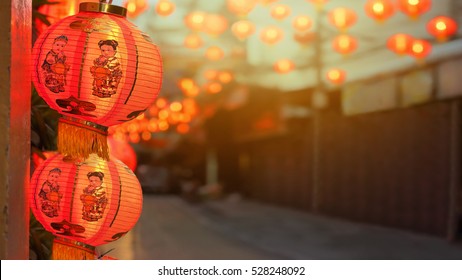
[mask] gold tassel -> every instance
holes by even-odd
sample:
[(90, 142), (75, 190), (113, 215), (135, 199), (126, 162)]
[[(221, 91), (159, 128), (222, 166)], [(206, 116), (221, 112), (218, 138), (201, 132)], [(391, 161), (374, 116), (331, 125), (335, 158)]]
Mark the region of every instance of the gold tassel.
[(93, 246), (87, 245), (83, 243), (65, 239), (61, 238), (55, 238), (53, 242), (52, 253), (52, 260), (95, 260), (96, 256), (95, 248)]
[(109, 160), (109, 152), (107, 140), (107, 127), (102, 126), (86, 121), (84, 121), (67, 117), (63, 117), (59, 120), (58, 127), (58, 152), (66, 156), (73, 158), (81, 158), (86, 159), (90, 154), (95, 153), (100, 157), (106, 160)]

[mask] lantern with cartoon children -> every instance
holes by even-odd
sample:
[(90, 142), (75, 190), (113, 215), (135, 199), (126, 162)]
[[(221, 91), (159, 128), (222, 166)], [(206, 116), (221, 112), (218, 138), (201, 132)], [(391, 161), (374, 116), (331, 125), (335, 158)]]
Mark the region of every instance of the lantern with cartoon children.
[[(118, 239), (126, 234), (136, 223), (141, 213), (142, 205), (142, 191), (138, 180), (130, 168), (117, 159), (106, 161), (93, 154), (86, 160), (78, 161), (69, 159), (60, 154), (54, 154), (35, 170), (30, 183), (30, 204), (33, 214), (45, 229), (61, 239), (80, 242), (89, 246), (98, 246)], [(60, 249), (53, 252), (59, 253)]]
[(94, 152), (106, 159), (109, 157), (106, 143), (107, 127), (131, 120), (146, 110), (155, 99), (160, 91), (162, 80), (162, 61), (158, 48), (152, 41), (149, 36), (141, 31), (125, 17), (127, 9), (106, 3), (80, 3), (79, 13), (65, 18), (52, 25), (38, 37), (34, 45), (32, 56), (33, 60), (32, 79), (38, 93), (50, 107), (64, 116), (59, 121), (58, 134), (58, 151), (64, 154), (84, 158)]

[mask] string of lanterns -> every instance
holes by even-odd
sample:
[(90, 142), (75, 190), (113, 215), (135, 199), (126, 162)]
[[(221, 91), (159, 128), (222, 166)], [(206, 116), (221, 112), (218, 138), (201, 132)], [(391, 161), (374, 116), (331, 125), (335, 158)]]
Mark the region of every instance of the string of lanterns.
[(95, 247), (121, 238), (135, 225), (142, 211), (142, 192), (137, 178), (130, 167), (110, 155), (107, 137), (109, 127), (126, 122), (140, 116), (155, 99), (160, 91), (163, 73), (162, 62), (158, 48), (149, 37), (126, 19), (128, 10), (105, 1), (98, 3), (80, 3), (79, 14), (67, 17), (52, 25), (36, 39), (33, 49), (32, 80), (38, 93), (50, 107), (61, 114), (58, 129), (58, 151), (37, 167), (32, 176), (30, 187), (29, 200), (32, 212), (44, 228), (55, 235), (52, 254), (54, 259), (95, 259)]

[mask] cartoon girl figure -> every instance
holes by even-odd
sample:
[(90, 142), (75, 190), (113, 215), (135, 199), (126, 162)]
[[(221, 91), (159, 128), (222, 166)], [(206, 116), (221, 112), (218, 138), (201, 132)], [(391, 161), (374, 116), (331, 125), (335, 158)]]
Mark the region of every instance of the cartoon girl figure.
[(63, 51), (64, 47), (67, 45), (68, 39), (66, 35), (62, 35), (55, 38), (53, 43), (52, 48), (47, 54), (43, 63), (41, 67), (43, 71), (45, 82), (45, 86), (51, 91), (55, 93), (64, 92), (65, 90), (64, 86), (66, 85), (66, 74), (70, 67), (66, 62), (66, 57)]
[(93, 82), (93, 92), (92, 94), (101, 98), (105, 98), (110, 97), (116, 93), (118, 85), (122, 76), (122, 72), (120, 62), (116, 57), (118, 42), (114, 40), (101, 40), (98, 44), (101, 51), (101, 55), (94, 60), (94, 65), (90, 69), (94, 79)]
[(58, 216), (59, 209), (59, 205), (62, 195), (59, 191), (58, 179), (61, 174), (61, 170), (58, 168), (52, 168), (49, 172), (47, 179), (42, 185), (41, 189), (38, 195), (41, 201), (41, 211), (47, 216), (52, 218)]
[(105, 175), (101, 172), (94, 171), (96, 172), (89, 172), (87, 175), (89, 181), (89, 185), (85, 188), (84, 187), (83, 193), (80, 197), (83, 204), (82, 211), (83, 211), (82, 216), (83, 219), (89, 221), (97, 221), (103, 217), (103, 214), (107, 204), (107, 200), (106, 193), (102, 185), (104, 176)]

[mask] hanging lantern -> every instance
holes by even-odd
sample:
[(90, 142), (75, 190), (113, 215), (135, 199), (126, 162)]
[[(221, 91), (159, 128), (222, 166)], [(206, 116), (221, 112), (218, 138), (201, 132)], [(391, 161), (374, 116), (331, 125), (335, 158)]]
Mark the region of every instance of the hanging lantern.
[(307, 1), (312, 3), (316, 5), (316, 9), (319, 11), (323, 10), (324, 6), (328, 1), (329, 3), (329, 0), (307, 0)]
[(332, 83), (337, 85), (342, 84), (345, 80), (346, 76), (346, 72), (344, 70), (336, 68), (330, 70), (326, 73), (326, 77), (328, 81)]
[[(127, 10), (127, 16), (130, 18), (135, 18), (147, 10), (149, 6), (146, 0), (126, 0), (124, 5)], [(112, 1), (113, 0), (109, 1), (112, 2)]]
[(206, 92), (212, 94), (216, 94), (222, 91), (223, 87), (219, 82), (215, 82), (211, 81), (213, 82), (209, 82), (204, 85)]
[(197, 11), (189, 13), (185, 16), (184, 20), (187, 27), (194, 31), (201, 31), (203, 28), (205, 23), (206, 13), (198, 11)]
[(400, 55), (403, 55), (408, 54), (413, 40), (412, 36), (405, 34), (401, 33), (391, 36), (387, 41), (387, 47), (392, 51)]
[(316, 33), (312, 32), (296, 32), (293, 37), (295, 41), (304, 46), (308, 45), (309, 44), (314, 41), (316, 37)]
[(419, 39), (414, 39), (412, 42), (409, 50), (409, 54), (417, 59), (423, 59), (428, 56), (431, 52), (432, 50), (432, 46), (428, 41)]
[(221, 34), (225, 31), (226, 31), (228, 27), (228, 23), (227, 19), (223, 16), (218, 14), (207, 14), (205, 18), (205, 22), (203, 30), (206, 33), (213, 36), (217, 36)]
[(115, 158), (123, 162), (129, 168), (134, 172), (136, 170), (137, 164), (137, 158), (136, 153), (132, 146), (127, 142), (122, 140), (116, 139), (115, 137), (111, 136), (108, 139), (109, 150), (111, 157)]
[(187, 35), (185, 39), (184, 40), (184, 46), (191, 49), (196, 49), (202, 47), (203, 43), (203, 41), (199, 34), (193, 33), (188, 35)]
[[(53, 259), (75, 259), (94, 258), (86, 253), (88, 247), (93, 248), (90, 252), (94, 252), (94, 247), (117, 240), (126, 234), (136, 223), (141, 213), (142, 205), (142, 193), (140, 185), (136, 177), (128, 167), (117, 159), (106, 161), (93, 154), (83, 161), (70, 161), (61, 154), (57, 154), (47, 159), (44, 163), (35, 170), (30, 183), (29, 204), (34, 215), (44, 228), (55, 236), (57, 241), (53, 245)], [(84, 250), (73, 250), (69, 246), (80, 247)]]
[(437, 16), (430, 20), (427, 24), (427, 29), (428, 33), (435, 37), (439, 42), (443, 42), (447, 40), (448, 38), (452, 36), (457, 32), (458, 26), (456, 21), (449, 17), (443, 16)]
[(174, 11), (175, 10), (175, 6), (174, 3), (173, 3), (168, 0), (160, 0), (156, 5), (155, 9), (157, 14), (161, 16), (167, 16), (171, 15)]
[(354, 10), (353, 10), (346, 8), (337, 8), (329, 12), (328, 16), (330, 21), (332, 25), (339, 29), (339, 30), (344, 31), (348, 28), (352, 26), (357, 20), (357, 16)]
[(243, 40), (252, 35), (255, 31), (255, 26), (251, 21), (245, 20), (241, 20), (236, 22), (231, 26), (231, 30), (232, 32), (238, 39)]
[(33, 60), (32, 79), (38, 93), (50, 107), (64, 116), (59, 120), (58, 135), (58, 151), (63, 154), (78, 157), (85, 157), (94, 152), (104, 158), (108, 158), (106, 138), (107, 134), (107, 127), (133, 119), (144, 111), (154, 100), (160, 91), (162, 79), (162, 62), (158, 48), (147, 35), (142, 32), (125, 18), (126, 8), (103, 3), (81, 3), (79, 14), (68, 17), (53, 25), (38, 37), (33, 48)]
[(281, 20), (285, 18), (290, 15), (291, 10), (289, 6), (285, 5), (276, 5), (271, 8), (271, 12), (270, 13), (273, 18), (279, 20)]
[(399, 0), (398, 3), (398, 7), (402, 12), (406, 14), (410, 17), (414, 19), (418, 18), (421, 15), (429, 10), (431, 6), (431, 0)]
[(216, 46), (212, 46), (212, 47), (207, 48), (205, 56), (210, 60), (215, 61), (222, 59), (224, 57), (224, 53), (222, 49), (221, 48)]
[(273, 66), (273, 69), (278, 73), (283, 74), (287, 73), (291, 71), (295, 68), (295, 66), (294, 62), (288, 59), (280, 59), (282, 60), (278, 60)]
[(365, 5), (365, 10), (367, 15), (373, 19), (379, 22), (383, 22), (384, 21), (390, 17), (395, 13), (395, 9), (393, 3), (389, 0), (368, 0), (368, 1)]
[(227, 0), (226, 3), (228, 10), (233, 13), (237, 15), (242, 17), (247, 15), (250, 11), (251, 12), (257, 3), (257, 0)]
[(357, 40), (353, 37), (349, 35), (345, 34), (343, 34), (335, 37), (332, 43), (332, 46), (335, 51), (343, 55), (345, 55), (349, 54), (353, 52), (357, 49)]
[(292, 23), (293, 26), (296, 31), (301, 32), (305, 32), (309, 30), (312, 26), (312, 21), (310, 17), (306, 16), (299, 16), (295, 17)]
[(283, 30), (278, 27), (270, 26), (272, 27), (268, 27), (262, 30), (260, 34), (260, 39), (265, 43), (271, 45), (276, 43), (282, 39), (283, 37)]
[(228, 71), (220, 71), (218, 74), (218, 79), (221, 83), (225, 84), (229, 83), (233, 80), (233, 76), (232, 72)]

